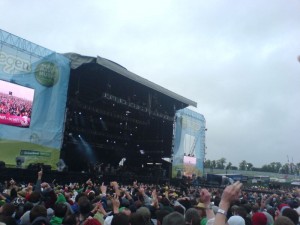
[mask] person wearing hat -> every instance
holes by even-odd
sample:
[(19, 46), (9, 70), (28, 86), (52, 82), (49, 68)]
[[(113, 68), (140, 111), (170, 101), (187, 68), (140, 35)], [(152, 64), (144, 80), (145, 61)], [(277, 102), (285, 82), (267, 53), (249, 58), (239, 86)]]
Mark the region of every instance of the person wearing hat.
[(201, 225), (205, 225), (207, 223), (206, 212), (206, 207), (204, 203), (200, 202), (198, 204), (193, 207), (196, 208), (198, 210), (200, 217)]
[(252, 225), (267, 225), (267, 217), (264, 213), (260, 212), (257, 212), (253, 214), (252, 217)]
[(245, 225), (245, 221), (242, 217), (238, 215), (233, 215), (235, 216), (232, 216), (229, 218), (227, 223), (230, 225)]

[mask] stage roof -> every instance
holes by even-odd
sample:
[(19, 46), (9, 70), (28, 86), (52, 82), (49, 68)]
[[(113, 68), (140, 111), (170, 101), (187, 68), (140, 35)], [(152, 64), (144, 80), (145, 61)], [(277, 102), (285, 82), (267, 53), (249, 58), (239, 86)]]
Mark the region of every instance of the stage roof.
[(127, 78), (139, 83), (143, 85), (159, 92), (170, 97), (187, 105), (197, 107), (197, 103), (196, 102), (184, 97), (169, 90), (146, 79), (127, 70), (127, 69), (116, 63), (107, 59), (103, 58), (99, 56), (95, 57), (84, 56), (76, 53), (65, 53), (67, 54), (63, 54), (71, 60), (71, 69), (75, 69), (86, 63), (96, 63), (113, 71)]

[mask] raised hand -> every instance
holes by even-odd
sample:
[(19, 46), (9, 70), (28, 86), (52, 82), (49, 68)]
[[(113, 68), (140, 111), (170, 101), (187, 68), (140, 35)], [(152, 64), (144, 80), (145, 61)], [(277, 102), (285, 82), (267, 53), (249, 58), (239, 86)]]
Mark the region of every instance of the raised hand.
[(113, 211), (114, 213), (118, 213), (119, 212), (120, 202), (118, 197), (117, 194), (114, 194), (112, 198), (111, 199), (113, 207)]
[(42, 178), (43, 173), (43, 169), (41, 167), (41, 169), (38, 173), (38, 180), (41, 180)]
[(227, 186), (224, 190), (222, 195), (220, 205), (221, 203), (227, 208), (226, 211), (229, 207), (231, 202), (232, 202), (238, 199), (241, 193), (241, 191), (242, 183), (241, 183), (238, 181), (233, 184), (229, 186)]
[(136, 188), (138, 188), (137, 181), (134, 181), (133, 183), (133, 187)]
[(202, 189), (198, 192), (200, 192), (200, 198), (201, 202), (202, 202), (207, 206), (210, 204), (211, 200), (211, 195), (207, 189)]
[(104, 185), (104, 181), (100, 187), (100, 190), (102, 194), (106, 194), (107, 190), (107, 186)]

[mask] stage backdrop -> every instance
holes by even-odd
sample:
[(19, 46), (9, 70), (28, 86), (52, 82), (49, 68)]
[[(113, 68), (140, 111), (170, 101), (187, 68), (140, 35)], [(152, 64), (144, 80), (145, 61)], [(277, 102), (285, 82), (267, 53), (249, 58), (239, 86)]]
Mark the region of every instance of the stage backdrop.
[(205, 132), (206, 130), (205, 125), (205, 120), (204, 116), (186, 108), (176, 112), (174, 125), (173, 144), (174, 145), (173, 150), (172, 174), (172, 178), (182, 178), (183, 175), (191, 177), (194, 176), (203, 176), (203, 166), (205, 151)]
[(7, 166), (16, 166), (16, 161), (18, 161), (20, 167), (26, 167), (31, 163), (43, 163), (51, 166), (54, 170), (59, 159), (63, 136), (68, 83), (70, 73), (69, 60), (61, 55), (4, 31), (0, 29), (0, 147), (1, 161), (5, 162)]

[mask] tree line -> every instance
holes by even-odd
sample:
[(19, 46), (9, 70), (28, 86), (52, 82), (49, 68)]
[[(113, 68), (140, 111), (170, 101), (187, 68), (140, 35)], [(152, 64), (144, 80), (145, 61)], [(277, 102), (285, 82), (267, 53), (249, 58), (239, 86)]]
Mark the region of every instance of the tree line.
[(268, 164), (266, 164), (261, 167), (256, 167), (251, 163), (244, 160), (241, 161), (238, 166), (234, 166), (231, 162), (227, 162), (226, 158), (223, 157), (217, 160), (205, 160), (204, 165), (205, 168), (210, 168), (211, 170), (215, 169), (232, 170), (246, 170), (253, 171), (268, 172), (286, 174), (294, 174), (299, 175), (300, 171), (300, 163), (295, 163), (297, 164), (291, 163), (286, 163), (282, 164), (281, 162), (272, 162)]

